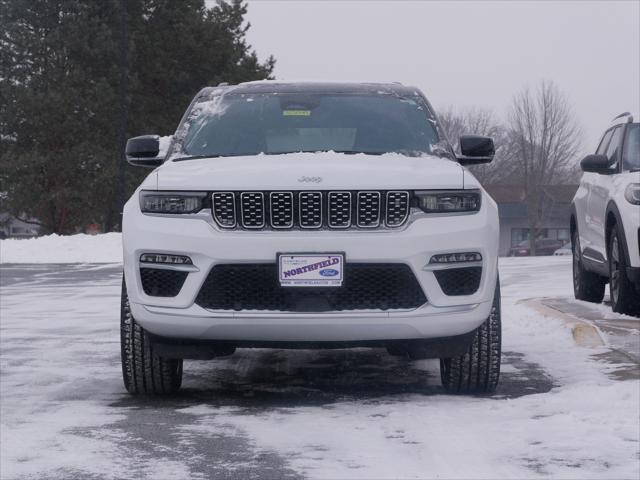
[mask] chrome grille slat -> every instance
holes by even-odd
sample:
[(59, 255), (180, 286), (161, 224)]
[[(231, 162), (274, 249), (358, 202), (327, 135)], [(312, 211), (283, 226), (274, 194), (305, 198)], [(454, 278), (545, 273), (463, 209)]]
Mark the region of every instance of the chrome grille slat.
[(333, 191), (328, 193), (328, 214), (327, 223), (330, 228), (349, 228), (351, 225), (351, 212), (352, 208), (351, 197), (351, 192), (345, 191)]
[(385, 224), (389, 227), (399, 227), (405, 222), (408, 217), (409, 211), (409, 192), (405, 191), (390, 191), (386, 193), (385, 212)]
[(358, 191), (357, 206), (357, 226), (364, 228), (374, 228), (380, 226), (380, 201), (381, 197), (379, 191)]
[(270, 213), (270, 219), (271, 227), (277, 229), (283, 229), (292, 228), (294, 224), (294, 209), (293, 192), (271, 192), (269, 196), (270, 201), (269, 205)]
[(241, 202), (241, 218), (243, 227), (250, 229), (259, 229), (265, 227), (265, 215), (264, 196), (263, 192), (242, 192), (240, 196)]
[(322, 211), (323, 196), (321, 191), (306, 191), (304, 192), (300, 192), (298, 196), (299, 216), (299, 224), (301, 228), (308, 229), (313, 229), (320, 228), (323, 222)]
[(237, 225), (236, 218), (235, 193), (231, 192), (216, 192), (212, 194), (212, 210), (214, 219), (219, 226), (223, 228), (233, 228)]
[(301, 229), (352, 229), (399, 228), (407, 222), (410, 210), (411, 196), (409, 191), (396, 190), (386, 191), (367, 190), (355, 191), (342, 190), (338, 191), (249, 191), (239, 192), (227, 191), (213, 192), (211, 196), (212, 215), (216, 224), (223, 229), (276, 229), (280, 230)]

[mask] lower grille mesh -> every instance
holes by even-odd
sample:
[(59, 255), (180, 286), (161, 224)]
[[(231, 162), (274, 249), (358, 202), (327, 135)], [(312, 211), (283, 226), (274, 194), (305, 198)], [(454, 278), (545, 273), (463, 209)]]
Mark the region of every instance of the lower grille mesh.
[(150, 296), (163, 297), (175, 297), (180, 291), (189, 272), (150, 268), (141, 268), (140, 272), (143, 289), (146, 294)]
[(262, 310), (304, 312), (318, 312), (352, 310), (369, 310), (413, 309), (423, 305), (427, 300), (411, 269), (405, 264), (346, 264), (344, 282), (341, 287), (314, 288), (310, 287), (281, 287), (278, 280), (277, 264), (228, 264), (215, 266), (206, 279), (196, 299), (196, 303), (205, 308), (220, 310)]
[(476, 292), (479, 288), (482, 272), (482, 267), (463, 267), (433, 271), (439, 283), (441, 288), (446, 295), (455, 296), (466, 295), (470, 295)]

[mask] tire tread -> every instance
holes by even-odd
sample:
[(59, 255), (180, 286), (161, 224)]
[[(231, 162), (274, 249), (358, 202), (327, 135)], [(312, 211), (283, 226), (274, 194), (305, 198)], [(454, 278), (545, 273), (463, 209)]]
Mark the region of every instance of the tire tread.
[(136, 322), (131, 313), (125, 284), (123, 279), (121, 309), (121, 355), (124, 386), (130, 394), (160, 395), (174, 393), (181, 387), (183, 360), (162, 358), (154, 352), (147, 332)]
[(461, 394), (475, 393), (480, 394), (492, 393), (496, 388), (499, 380), (501, 353), (501, 327), (500, 290), (498, 282), (496, 289), (491, 314), (487, 319), (477, 330), (468, 350), (464, 355), (440, 360), (441, 377), (443, 386), (448, 393)]

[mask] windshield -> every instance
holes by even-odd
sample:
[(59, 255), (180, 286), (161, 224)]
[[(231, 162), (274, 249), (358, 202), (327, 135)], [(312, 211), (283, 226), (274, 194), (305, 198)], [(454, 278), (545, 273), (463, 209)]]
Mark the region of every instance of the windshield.
[(632, 124), (629, 128), (624, 146), (623, 155), (623, 170), (636, 170), (640, 169), (640, 124)]
[(302, 152), (333, 151), (348, 153), (380, 154), (394, 152), (414, 156), (432, 153), (439, 140), (434, 123), (430, 120), (426, 106), (419, 97), (405, 98), (387, 94), (329, 94), (288, 93), (284, 94), (229, 94), (209, 98), (195, 104), (179, 134), (178, 157), (229, 156)]

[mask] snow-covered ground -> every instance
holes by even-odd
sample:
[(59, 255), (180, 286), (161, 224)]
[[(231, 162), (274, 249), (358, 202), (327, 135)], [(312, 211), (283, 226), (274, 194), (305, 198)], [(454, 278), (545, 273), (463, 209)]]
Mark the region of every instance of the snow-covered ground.
[(82, 234), (63, 236), (54, 234), (31, 239), (12, 239), (0, 240), (0, 263), (49, 263), (113, 263), (122, 262), (121, 233), (105, 233), (107, 234), (91, 235)]
[[(503, 287), (504, 368), (498, 393), (490, 397), (464, 397), (445, 395), (441, 389), (436, 361), (406, 362), (379, 350), (297, 351), (241, 350), (230, 358), (209, 362), (185, 362), (184, 393), (164, 401), (135, 398), (125, 395), (120, 376), (118, 319), (120, 284), (120, 265), (3, 265), (0, 312), (1, 478), (358, 478), (636, 478), (640, 477), (640, 383), (636, 377), (620, 381), (613, 373), (626, 366), (607, 361), (608, 348), (577, 347), (568, 326), (556, 318), (544, 317), (519, 302), (532, 297), (572, 298), (570, 257), (501, 258), (501, 279)], [(1, 245), (4, 264), (47, 258), (5, 241)], [(105, 261), (118, 261), (110, 255), (120, 251), (116, 235), (77, 239), (110, 243), (101, 247)], [(66, 261), (100, 261), (71, 247)], [(52, 262), (65, 261), (53, 251), (64, 239), (50, 237)]]

